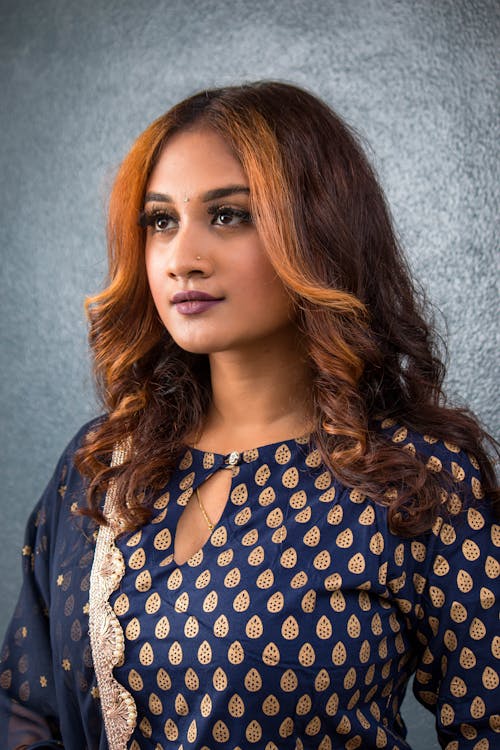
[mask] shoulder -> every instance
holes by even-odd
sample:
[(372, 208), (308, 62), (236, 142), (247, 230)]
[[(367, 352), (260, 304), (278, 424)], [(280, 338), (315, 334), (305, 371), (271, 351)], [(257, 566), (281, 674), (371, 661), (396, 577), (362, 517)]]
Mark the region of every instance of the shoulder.
[(84, 443), (99, 427), (102, 424), (106, 421), (107, 417), (106, 415), (101, 415), (82, 425), (79, 430), (75, 433), (66, 446), (61, 456), (71, 461), (78, 449), (82, 447)]
[(70, 473), (75, 474), (79, 473), (75, 463), (75, 456), (78, 451), (97, 429), (106, 419), (106, 415), (101, 415), (82, 425), (76, 433), (71, 438), (65, 447), (56, 465), (55, 474), (63, 472), (67, 475)]
[(439, 498), (432, 527), (422, 533), (402, 537), (391, 532), (387, 533), (388, 577), (392, 576), (391, 591), (399, 590), (402, 575), (408, 582), (400, 596), (429, 602), (439, 610), (448, 599), (455, 609), (446, 611), (453, 618), (464, 596), (484, 595), (484, 607), (490, 607), (492, 599), (490, 588), (500, 571), (497, 560), (500, 541), (500, 526), (496, 518), (492, 498), (483, 490), (479, 465), (475, 457), (454, 444), (414, 430), (402, 424), (387, 420), (380, 424), (380, 430), (386, 439), (406, 450), (420, 460), (437, 479), (434, 488)]
[(483, 500), (484, 496), (479, 465), (475, 457), (455, 444), (426, 433), (422, 433), (394, 420), (388, 419), (378, 423), (378, 429), (381, 435), (388, 441), (413, 455), (423, 463), (429, 471), (433, 472), (437, 478), (442, 478), (443, 489), (448, 489), (471, 502)]
[(82, 476), (76, 465), (75, 460), (76, 453), (82, 446), (87, 438), (107, 417), (99, 416), (84, 424), (73, 436), (67, 444), (56, 464), (52, 475), (34, 510), (34, 514), (37, 519), (51, 519), (56, 523), (61, 514), (72, 513), (77, 505), (81, 507), (85, 504), (86, 481)]

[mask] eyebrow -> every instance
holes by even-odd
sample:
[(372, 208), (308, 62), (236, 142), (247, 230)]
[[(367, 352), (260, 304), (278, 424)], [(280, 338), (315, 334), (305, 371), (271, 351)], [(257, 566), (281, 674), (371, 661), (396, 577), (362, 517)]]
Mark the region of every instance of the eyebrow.
[[(236, 194), (250, 194), (250, 189), (243, 185), (230, 185), (230, 186), (218, 188), (205, 192), (201, 197), (202, 202), (209, 202), (209, 201), (226, 197)], [(148, 192), (145, 197), (145, 203), (150, 202), (156, 202), (173, 203), (175, 202), (172, 197), (167, 194), (152, 192)]]

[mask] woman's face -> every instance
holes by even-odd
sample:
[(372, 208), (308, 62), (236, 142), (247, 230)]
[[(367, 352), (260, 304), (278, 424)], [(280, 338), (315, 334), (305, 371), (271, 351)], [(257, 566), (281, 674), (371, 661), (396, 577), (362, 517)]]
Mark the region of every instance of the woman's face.
[(147, 226), (146, 265), (150, 289), (161, 320), (177, 344), (189, 352), (210, 354), (230, 350), (245, 350), (257, 343), (270, 345), (275, 337), (289, 336), (292, 328), (292, 305), (283, 285), (271, 265), (250, 215), (249, 183), (241, 165), (221, 137), (210, 129), (191, 129), (177, 134), (168, 141), (150, 178), (147, 188), (142, 223)]

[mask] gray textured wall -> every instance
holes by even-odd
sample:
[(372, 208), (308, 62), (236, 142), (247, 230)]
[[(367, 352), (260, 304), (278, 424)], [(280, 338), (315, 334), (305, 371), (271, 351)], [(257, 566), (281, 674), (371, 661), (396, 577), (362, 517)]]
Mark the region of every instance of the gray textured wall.
[[(98, 289), (105, 273), (103, 232), (106, 197), (115, 168), (137, 134), (172, 103), (201, 87), (262, 78), (280, 78), (310, 87), (336, 107), (368, 141), (413, 266), (448, 324), (450, 353), (449, 390), (471, 405), (493, 431), (498, 427), (494, 396), (498, 396), (495, 315), (497, 284), (494, 267), (494, 233), (499, 192), (494, 166), (498, 155), (498, 101), (495, 97), (495, 49), (500, 29), (499, 6), (496, 0), (290, 0), (165, 0), (23, 0), (2, 0), (0, 9), (1, 143), (1, 250), (2, 420), (3, 428), (0, 544), (2, 632), (11, 613), (20, 579), (19, 549), (25, 520), (67, 440), (82, 422), (95, 414), (82, 305), (84, 296)], [(408, 699), (405, 714), (410, 717), (410, 737), (415, 750), (436, 748), (430, 716)]]

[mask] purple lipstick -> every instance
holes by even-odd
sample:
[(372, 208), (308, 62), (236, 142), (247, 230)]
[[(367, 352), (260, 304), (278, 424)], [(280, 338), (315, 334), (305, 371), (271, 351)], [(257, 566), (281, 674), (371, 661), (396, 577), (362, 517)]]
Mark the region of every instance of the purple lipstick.
[(178, 292), (171, 297), (171, 304), (173, 304), (178, 312), (184, 315), (190, 315), (204, 312), (223, 300), (221, 298), (217, 298), (205, 292), (193, 290), (187, 290)]

